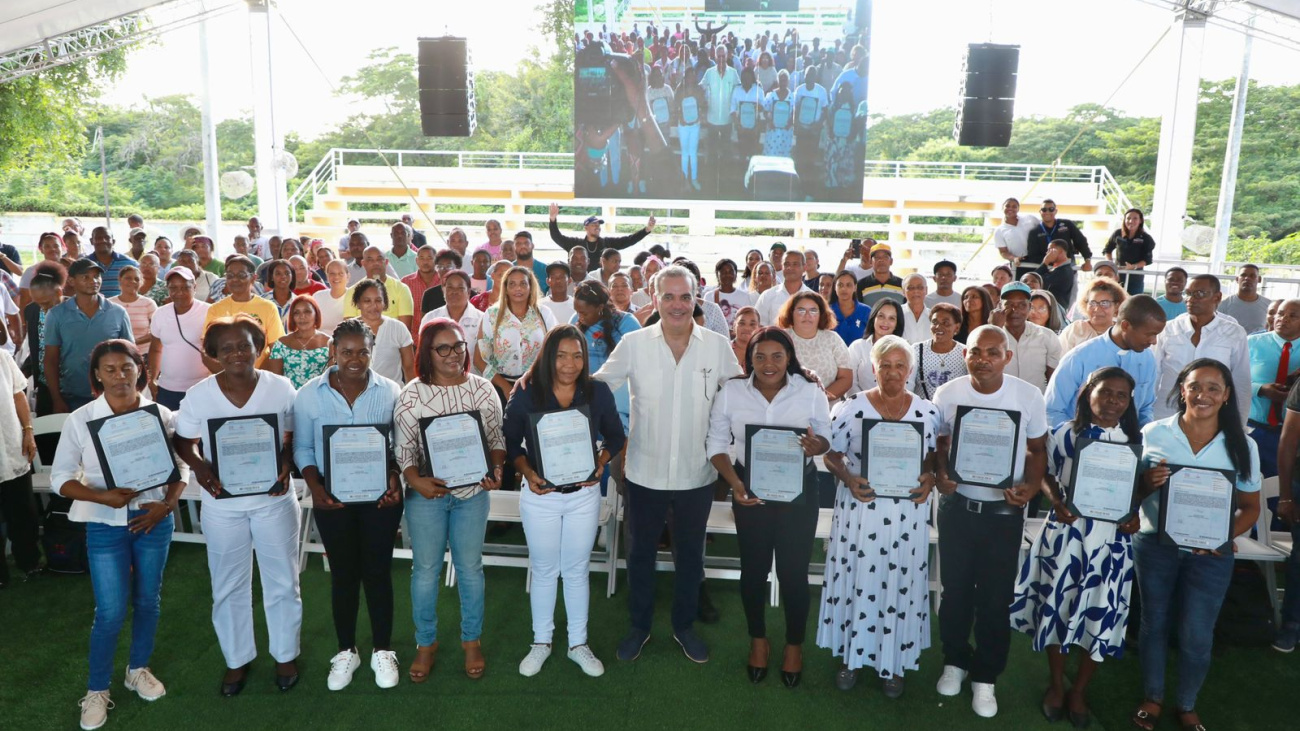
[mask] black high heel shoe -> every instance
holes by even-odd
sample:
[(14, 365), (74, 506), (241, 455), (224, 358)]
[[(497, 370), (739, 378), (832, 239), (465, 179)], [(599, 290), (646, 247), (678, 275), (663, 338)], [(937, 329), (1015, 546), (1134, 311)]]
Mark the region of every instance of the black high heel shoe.
[(767, 676), (769, 668), (750, 665), (747, 668), (747, 676), (751, 683), (756, 684), (761, 683)]
[(782, 681), (787, 688), (794, 688), (798, 686), (801, 680), (802, 674), (802, 670), (793, 672), (782, 670)]
[(231, 682), (226, 682), (224, 676), (220, 688), (220, 694), (224, 697), (233, 697), (241, 693), (245, 686), (249, 671), (251, 668), (251, 662), (238, 669), (243, 672), (237, 679)]
[(765, 639), (755, 639), (751, 641), (751, 659), (757, 647), (766, 647), (763, 665), (759, 666), (751, 664), (747, 664), (747, 676), (751, 683), (756, 684), (760, 683), (767, 677), (768, 671), (767, 665), (770, 660), (770, 646)]

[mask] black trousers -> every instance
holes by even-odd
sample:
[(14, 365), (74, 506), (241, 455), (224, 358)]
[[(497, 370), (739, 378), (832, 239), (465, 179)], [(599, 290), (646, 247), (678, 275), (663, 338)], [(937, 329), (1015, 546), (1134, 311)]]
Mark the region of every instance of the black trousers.
[[(500, 489), (507, 491), (517, 491), (522, 488), (522, 484), (516, 484), (518, 474), (513, 466), (513, 460), (507, 458), (502, 466), (502, 476), (500, 485)], [(492, 385), (497, 394), (500, 402), (503, 414), (511, 395), (494, 384)], [(513, 385), (517, 381), (517, 377), (504, 376)]]
[(391, 568), (395, 538), (403, 511), (402, 505), (380, 508), (373, 504), (355, 504), (332, 510), (314, 509), (315, 522), (330, 561), (333, 617), (340, 651), (356, 647), (356, 628), (361, 588), (364, 584), (374, 648), (386, 649), (391, 647), (394, 607)]
[[(40, 553), (38, 535), (38, 513), (33, 493), (30, 471), (24, 475), (0, 484), (0, 513), (6, 525), (7, 536), (13, 547), (14, 560), (19, 570), (25, 573), (39, 567)], [(0, 581), (8, 582), (9, 577), (8, 568), (3, 555), (3, 540), (0, 540)]]
[[(946, 497), (941, 499), (938, 518), (942, 595), (939, 623), (945, 663), (968, 671), (972, 682), (993, 684), (1006, 666), (1011, 634), (1009, 617), (1018, 569), (1019, 550), (1023, 534), (1023, 516), (970, 513), (960, 498)], [(973, 626), (975, 648), (969, 641)]]
[(653, 618), (655, 582), (655, 564), (659, 541), (664, 525), (668, 523), (675, 552), (674, 598), (672, 612), (672, 626), (674, 631), (690, 629), (697, 614), (700, 586), (703, 576), (703, 553), (707, 521), (712, 502), (713, 485), (683, 490), (658, 490), (645, 487), (628, 480), (626, 515), (628, 527), (628, 568), (630, 620), (632, 627), (649, 632)]
[(741, 563), (740, 591), (750, 638), (766, 638), (765, 612), (767, 601), (767, 578), (775, 556), (776, 571), (785, 616), (786, 644), (798, 645), (804, 642), (810, 605), (810, 591), (808, 573), (814, 542), (818, 513), (815, 490), (794, 503), (768, 503), (752, 506), (733, 505)]

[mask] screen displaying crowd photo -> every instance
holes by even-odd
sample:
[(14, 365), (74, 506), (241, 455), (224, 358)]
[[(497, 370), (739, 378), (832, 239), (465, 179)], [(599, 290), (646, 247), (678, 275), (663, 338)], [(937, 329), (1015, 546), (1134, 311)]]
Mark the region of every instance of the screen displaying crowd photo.
[(580, 9), (575, 20), (575, 191), (577, 198), (679, 198), (860, 203), (863, 193), (863, 167), (867, 129), (871, 4), (839, 0), (802, 0), (798, 2), (726, 2), (687, 0), (667, 9), (645, 0), (606, 4), (617, 8), (613, 19), (595, 23)]

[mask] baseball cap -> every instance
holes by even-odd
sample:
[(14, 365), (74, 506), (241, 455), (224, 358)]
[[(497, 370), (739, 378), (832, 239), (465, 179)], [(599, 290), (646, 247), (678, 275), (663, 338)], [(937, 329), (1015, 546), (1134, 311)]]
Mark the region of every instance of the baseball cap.
[(165, 279), (170, 279), (171, 276), (176, 275), (187, 281), (194, 281), (194, 277), (193, 272), (184, 266), (177, 266), (170, 269), (167, 273)]
[(208, 236), (204, 234), (200, 234), (193, 237), (192, 241), (197, 241), (202, 240), (207, 242), (209, 246), (214, 246), (213, 240)]
[(783, 242), (777, 241), (772, 244), (769, 251), (774, 251), (778, 249), (782, 251), (787, 251), (787, 247)]
[(888, 243), (877, 243), (870, 248), (869, 252), (869, 256), (873, 255), (878, 252), (884, 252), (892, 255), (892, 249)]
[(1014, 281), (1003, 286), (1000, 291), (1000, 295), (1003, 299), (1011, 293), (1021, 293), (1028, 297), (1032, 295), (1032, 291), (1025, 283)]
[(128, 239), (132, 238), (139, 234), (146, 234), (147, 232), (142, 228), (136, 227), (129, 230)]
[(92, 259), (88, 258), (82, 258), (72, 263), (67, 270), (70, 277), (78, 276), (87, 273), (93, 269), (101, 273), (105, 271), (102, 266)]
[(953, 262), (947, 259), (938, 261), (933, 267), (933, 273), (937, 274), (939, 270), (946, 267), (952, 269), (955, 273), (959, 267)]
[(603, 219), (596, 215), (592, 215), (585, 219), (583, 225), (585, 226), (593, 224), (603, 224), (605, 223)]

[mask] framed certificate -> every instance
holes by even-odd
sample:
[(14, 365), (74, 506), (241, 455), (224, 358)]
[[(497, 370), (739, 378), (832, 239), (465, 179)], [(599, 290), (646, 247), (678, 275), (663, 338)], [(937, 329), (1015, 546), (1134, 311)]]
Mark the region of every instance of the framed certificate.
[(1066, 504), (1070, 511), (1077, 516), (1114, 523), (1125, 522), (1134, 515), (1134, 496), (1143, 445), (1089, 439), (1085, 437), (1076, 440), (1073, 460), (1066, 487)]
[(761, 500), (775, 502), (791, 502), (804, 495), (806, 458), (799, 438), (806, 433), (806, 428), (760, 425), (746, 425), (745, 446), (746, 488), (751, 495)]
[(1235, 504), (1234, 498), (1235, 474), (1231, 471), (1169, 464), (1170, 475), (1168, 481), (1160, 493), (1159, 535), (1162, 543), (1185, 549), (1199, 549), (1221, 551), (1231, 550), (1231, 527)]
[(281, 487), (278, 477), (282, 468), (282, 442), (276, 413), (246, 416), (209, 419), (208, 425), (212, 467), (221, 483), (222, 491), (218, 499), (267, 494)]
[(419, 424), (427, 474), (443, 480), (449, 489), (477, 486), (491, 470), (487, 444), (487, 440), (481, 417), (478, 411), (467, 411), (420, 419)]
[(553, 488), (565, 488), (596, 479), (596, 468), (595, 433), (587, 406), (581, 405), (575, 407), (530, 414), (531, 460), (538, 474)]
[(924, 427), (922, 423), (871, 419), (862, 419), (861, 474), (868, 482), (876, 497), (900, 500), (912, 500), (915, 496), (910, 491), (918, 487), (924, 459)]
[(326, 425), (322, 427), (322, 437), (324, 445), (325, 485), (330, 494), (342, 503), (377, 503), (388, 489), (389, 465), (391, 461), (391, 424), (363, 424), (359, 425)]
[(753, 102), (742, 102), (738, 104), (738, 114), (740, 125), (743, 129), (755, 129), (757, 118), (757, 104)]
[(1018, 411), (967, 406), (957, 406), (953, 432), (950, 459), (950, 471), (953, 479), (960, 484), (1000, 489), (1010, 488), (1013, 484), (1021, 415)]
[(135, 410), (89, 421), (87, 425), (108, 489), (123, 488), (141, 492), (176, 482), (181, 479), (174, 452), (162, 421), (159, 407), (155, 404), (149, 404)]

